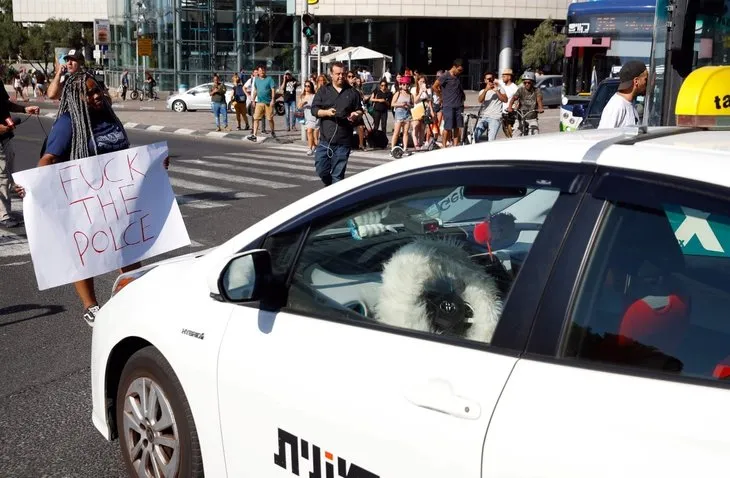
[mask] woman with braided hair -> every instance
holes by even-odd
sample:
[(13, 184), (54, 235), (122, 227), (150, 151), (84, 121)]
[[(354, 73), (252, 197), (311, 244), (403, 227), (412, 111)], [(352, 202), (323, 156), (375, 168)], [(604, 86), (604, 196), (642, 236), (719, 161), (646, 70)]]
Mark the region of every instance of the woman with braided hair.
[[(38, 163), (39, 167), (127, 149), (130, 145), (126, 131), (112, 108), (110, 99), (92, 75), (86, 72), (77, 72), (69, 77), (64, 83), (57, 118), (48, 136), (46, 148)], [(95, 293), (93, 277), (73, 283), (85, 309), (83, 318), (92, 327), (99, 308)], [(139, 268), (141, 264), (136, 263), (122, 268), (123, 273)], [(20, 186), (15, 187), (20, 197), (25, 197), (25, 190)], [(166, 170), (170, 162), (167, 157), (163, 163)]]

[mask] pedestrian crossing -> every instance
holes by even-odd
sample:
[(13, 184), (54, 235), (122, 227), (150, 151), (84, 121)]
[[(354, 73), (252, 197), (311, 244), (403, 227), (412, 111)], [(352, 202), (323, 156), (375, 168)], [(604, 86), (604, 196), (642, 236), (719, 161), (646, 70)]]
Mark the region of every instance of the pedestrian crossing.
[[(278, 145), (251, 151), (237, 151), (197, 156), (187, 155), (182, 151), (171, 151), (171, 163), (168, 173), (177, 201), (186, 220), (192, 215), (228, 207), (246, 200), (253, 201), (305, 187), (308, 191), (300, 193), (303, 196), (321, 183), (315, 172), (314, 157), (306, 155), (305, 147), (292, 145)], [(0, 258), (24, 256), (29, 254), (28, 242), (23, 228), (4, 229), (0, 227)], [(389, 158), (384, 153), (381, 158), (353, 153), (348, 162), (347, 172), (350, 176), (388, 162)], [(13, 217), (22, 217), (22, 199), (12, 198)], [(208, 238), (192, 238), (194, 247), (207, 247), (215, 245)]]

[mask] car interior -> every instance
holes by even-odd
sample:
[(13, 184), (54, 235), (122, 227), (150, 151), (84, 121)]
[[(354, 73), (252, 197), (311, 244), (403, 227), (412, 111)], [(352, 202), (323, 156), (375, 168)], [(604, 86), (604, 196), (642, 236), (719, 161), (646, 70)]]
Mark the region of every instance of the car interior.
[[(322, 305), (346, 319), (378, 321), (378, 305), (383, 296), (383, 274), (391, 259), (410, 245), (430, 240), (453, 246), (453, 250), (441, 249), (444, 254), (454, 254), (453, 267), (457, 265), (459, 252), (465, 251), (470, 261), (461, 272), (445, 271), (449, 279), (439, 292), (464, 290), (465, 284), (457, 285), (456, 276), (466, 274), (472, 265), (493, 279), (498, 291), (499, 300), (504, 300), (548, 212), (559, 195), (558, 191), (547, 189), (505, 188), (500, 191), (490, 188), (464, 188), (460, 204), (451, 203), (452, 211), (435, 208), (439, 203), (444, 208), (444, 198), (454, 197), (453, 188), (413, 195), (365, 209), (313, 230), (303, 247), (289, 294), (290, 307), (317, 315), (322, 313)], [(432, 267), (450, 268), (429, 260)], [(416, 261), (427, 259), (416, 255), (413, 270), (417, 267)]]
[(564, 355), (696, 377), (723, 378), (730, 376), (730, 325), (726, 319), (730, 304), (728, 257), (687, 254), (683, 251), (664, 210), (619, 204), (614, 205), (600, 232), (599, 244), (592, 257), (574, 311), (574, 319)]

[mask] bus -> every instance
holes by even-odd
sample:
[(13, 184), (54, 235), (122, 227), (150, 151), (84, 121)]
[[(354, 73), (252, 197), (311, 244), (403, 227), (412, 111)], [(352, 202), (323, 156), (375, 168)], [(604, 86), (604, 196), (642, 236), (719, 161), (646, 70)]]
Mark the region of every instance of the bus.
[[(644, 61), (650, 71), (646, 96), (637, 98), (643, 125), (675, 125), (674, 106), (683, 80), (694, 70), (702, 66), (730, 64), (730, 0), (658, 0), (651, 2), (644, 0), (595, 0), (570, 4), (568, 11), (567, 24), (567, 41), (565, 50), (563, 92), (560, 131), (569, 131), (589, 126), (586, 117), (586, 108), (592, 97), (606, 99), (613, 92), (603, 91), (598, 95), (593, 94), (602, 86), (616, 88), (617, 82), (609, 79), (618, 75), (621, 65), (630, 60)], [(590, 110), (595, 114), (602, 110), (602, 105), (592, 104)]]
[(591, 98), (603, 80), (617, 76), (622, 64), (630, 60), (638, 60), (650, 65), (656, 8), (656, 1), (644, 0), (596, 0), (577, 3), (571, 3), (568, 8), (566, 27), (567, 42), (565, 48), (563, 71), (563, 92), (560, 131), (570, 131), (576, 129), (582, 121), (582, 115)]

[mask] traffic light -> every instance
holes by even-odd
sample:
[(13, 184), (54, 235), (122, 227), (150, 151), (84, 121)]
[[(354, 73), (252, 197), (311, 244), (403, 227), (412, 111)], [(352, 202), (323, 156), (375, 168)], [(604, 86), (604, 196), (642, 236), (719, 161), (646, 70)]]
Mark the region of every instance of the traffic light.
[(315, 21), (315, 17), (309, 14), (304, 14), (302, 17), (302, 25), (303, 23), (302, 33), (307, 39), (309, 41), (313, 40), (316, 35), (315, 29), (313, 25)]

